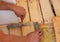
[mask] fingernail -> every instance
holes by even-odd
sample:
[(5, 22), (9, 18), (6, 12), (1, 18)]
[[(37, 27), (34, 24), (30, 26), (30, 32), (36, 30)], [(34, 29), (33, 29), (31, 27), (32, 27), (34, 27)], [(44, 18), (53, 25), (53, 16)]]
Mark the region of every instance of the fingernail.
[(41, 31), (38, 32), (41, 33)]

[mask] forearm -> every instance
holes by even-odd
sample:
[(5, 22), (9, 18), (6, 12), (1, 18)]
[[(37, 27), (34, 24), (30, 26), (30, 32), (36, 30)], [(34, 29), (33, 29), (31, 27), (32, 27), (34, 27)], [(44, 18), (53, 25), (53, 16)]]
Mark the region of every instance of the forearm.
[(20, 17), (21, 15), (25, 15), (26, 13), (25, 9), (23, 7), (12, 4), (8, 4), (7, 6), (12, 10), (15, 11), (16, 15)]
[(1, 40), (0, 41), (5, 42), (26, 42), (25, 37), (21, 37), (17, 36), (7, 35), (6, 37)]
[(15, 5), (17, 4), (5, 3), (3, 4), (7, 4), (7, 6), (8, 8), (16, 13), (16, 15), (20, 17), (21, 15), (25, 16), (26, 12), (26, 11), (23, 7), (19, 6)]
[(1, 2), (0, 5), (0, 10), (11, 10), (15, 12), (17, 16), (21, 17), (20, 16), (22, 15), (25, 16), (26, 12), (24, 8), (16, 5), (14, 4), (3, 2)]

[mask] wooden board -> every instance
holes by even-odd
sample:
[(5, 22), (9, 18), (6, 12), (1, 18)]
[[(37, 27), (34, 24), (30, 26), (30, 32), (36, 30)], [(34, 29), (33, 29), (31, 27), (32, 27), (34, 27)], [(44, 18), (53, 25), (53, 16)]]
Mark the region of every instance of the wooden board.
[(40, 24), (40, 28), (43, 34), (43, 36), (41, 40), (41, 42), (56, 42), (55, 37), (54, 28), (53, 30), (53, 25), (49, 24)]
[(35, 30), (34, 27), (33, 23), (31, 22), (28, 23), (32, 26), (24, 26), (23, 29), (23, 35), (25, 36), (30, 33), (34, 31)]
[(44, 21), (44, 23), (52, 23), (52, 18), (54, 15), (52, 11), (51, 6), (49, 2), (49, 0), (40, 0), (40, 3), (43, 15)]
[(57, 16), (53, 18), (54, 27), (55, 31), (56, 38), (56, 42), (60, 42), (60, 17)]
[(7, 25), (0, 25), (0, 29), (3, 33), (8, 34), (8, 30), (6, 26)]
[(51, 0), (51, 2), (53, 5), (57, 16), (60, 16), (60, 0)]
[(42, 17), (39, 4), (38, 1), (39, 0), (28, 0), (28, 2), (30, 13), (31, 21), (34, 22), (43, 23)]
[(10, 28), (9, 32), (10, 30), (10, 34), (14, 35), (21, 36), (21, 32), (20, 28)]

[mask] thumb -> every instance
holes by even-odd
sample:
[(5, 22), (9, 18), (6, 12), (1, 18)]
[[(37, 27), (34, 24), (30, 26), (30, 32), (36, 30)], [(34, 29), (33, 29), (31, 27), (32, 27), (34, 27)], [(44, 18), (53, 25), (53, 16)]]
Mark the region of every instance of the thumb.
[(35, 34), (41, 33), (41, 30), (37, 30), (35, 31), (34, 31), (30, 33), (27, 35), (26, 36), (32, 35)]
[(23, 15), (20, 16), (21, 20), (22, 20), (26, 17)]
[(34, 32), (38, 33), (41, 33), (41, 30), (37, 30)]

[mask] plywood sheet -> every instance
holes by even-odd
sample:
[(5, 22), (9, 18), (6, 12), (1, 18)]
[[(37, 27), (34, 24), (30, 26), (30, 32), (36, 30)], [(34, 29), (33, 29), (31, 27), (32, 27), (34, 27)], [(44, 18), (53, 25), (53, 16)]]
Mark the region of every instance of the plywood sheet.
[(0, 25), (0, 29), (3, 33), (8, 34), (8, 30), (6, 26), (7, 25)]

